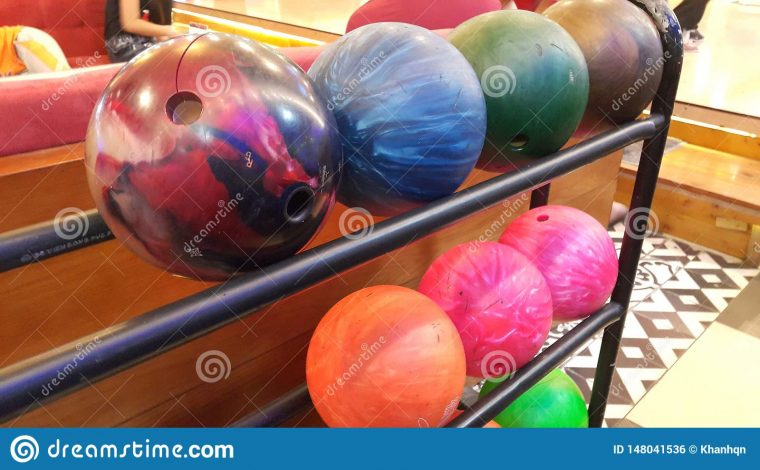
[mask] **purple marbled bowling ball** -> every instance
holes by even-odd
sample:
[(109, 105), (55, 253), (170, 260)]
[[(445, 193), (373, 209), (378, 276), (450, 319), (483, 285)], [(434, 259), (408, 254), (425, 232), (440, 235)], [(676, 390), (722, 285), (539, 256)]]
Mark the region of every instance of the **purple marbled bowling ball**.
[(90, 189), (99, 211), (117, 238), (143, 259), (172, 273), (207, 280), (219, 280), (281, 260), (301, 250), (314, 237), (334, 201), (341, 155), (334, 119), (308, 78), (296, 65), (270, 48), (239, 36), (212, 33), (195, 36), (182, 36), (160, 44), (132, 59), (111, 81), (96, 106), (89, 125), (86, 146), (86, 161)]

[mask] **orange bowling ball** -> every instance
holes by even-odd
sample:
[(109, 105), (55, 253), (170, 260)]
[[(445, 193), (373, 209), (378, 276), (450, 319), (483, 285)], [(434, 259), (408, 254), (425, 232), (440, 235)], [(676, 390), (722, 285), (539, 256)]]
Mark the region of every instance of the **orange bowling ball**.
[(320, 416), (330, 427), (436, 427), (448, 421), (458, 405), (465, 382), (465, 358), (463, 345), (455, 326), (444, 311), (433, 301), (414, 290), (397, 286), (373, 286), (350, 294), (332, 307), (320, 322), (315, 330), (309, 346), (306, 363), (306, 379), (312, 400)]

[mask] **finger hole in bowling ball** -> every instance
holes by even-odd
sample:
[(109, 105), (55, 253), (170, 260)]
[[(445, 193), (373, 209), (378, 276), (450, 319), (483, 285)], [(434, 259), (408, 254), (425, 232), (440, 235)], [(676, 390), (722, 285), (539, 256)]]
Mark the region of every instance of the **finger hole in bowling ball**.
[(518, 134), (510, 141), (509, 145), (514, 149), (518, 150), (524, 148), (528, 144), (529, 140), (528, 136), (525, 134)]
[(284, 206), (284, 214), (287, 219), (292, 222), (302, 222), (310, 212), (314, 202), (314, 192), (309, 186), (303, 185), (298, 185), (290, 190)]
[(184, 91), (173, 94), (167, 101), (166, 106), (166, 112), (170, 120), (177, 125), (190, 125), (199, 119), (203, 110), (202, 102), (198, 96), (191, 92)]
[(537, 221), (540, 222), (544, 222), (549, 220), (549, 216), (544, 214), (537, 216)]

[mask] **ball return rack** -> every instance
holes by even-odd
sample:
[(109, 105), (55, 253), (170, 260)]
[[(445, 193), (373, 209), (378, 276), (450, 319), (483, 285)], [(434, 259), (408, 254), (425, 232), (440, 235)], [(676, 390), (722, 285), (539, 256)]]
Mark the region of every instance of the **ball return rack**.
[[(371, 232), (360, 238), (353, 239), (342, 237), (263, 268), (262, 272), (246, 274), (0, 370), (0, 422), (7, 421), (40, 405), (110, 376), (231, 323), (246, 315), (254, 315), (264, 306), (405, 245), (517, 194), (531, 189), (531, 208), (547, 204), (550, 181), (638, 141), (644, 140), (619, 258), (619, 274), (610, 302), (584, 320), (450, 423), (450, 427), (479, 427), (492, 419), (551, 370), (559, 366), (600, 330), (604, 331), (589, 407), (589, 426), (601, 427), (647, 225), (646, 220), (631, 214), (649, 214), (664, 151), (683, 60), (683, 48), (680, 25), (665, 0), (630, 0), (652, 18), (660, 34), (665, 59), (662, 79), (652, 104), (650, 117), (629, 122), (534, 162), (520, 171), (501, 175), (411, 211), (376, 224)], [(0, 272), (8, 270), (114, 238), (96, 210), (82, 214), (88, 230), (78, 239), (62, 238), (54, 220), (0, 234)], [(271, 427), (279, 425), (311, 404), (306, 384), (302, 384), (232, 425), (238, 427)], [(55, 389), (43, 396), (43, 387), (79, 353), (77, 346), (97, 339), (98, 347), (83, 358), (77, 358), (77, 373), (68, 375)]]

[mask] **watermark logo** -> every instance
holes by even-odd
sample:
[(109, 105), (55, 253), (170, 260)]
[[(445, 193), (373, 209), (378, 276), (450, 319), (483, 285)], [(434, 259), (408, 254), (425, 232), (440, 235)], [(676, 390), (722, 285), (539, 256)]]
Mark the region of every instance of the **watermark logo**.
[(671, 56), (669, 51), (665, 51), (662, 57), (658, 57), (655, 61), (653, 58), (647, 58), (646, 61), (647, 66), (644, 70), (642, 76), (638, 77), (636, 81), (618, 98), (612, 102), (611, 109), (615, 111), (619, 111), (623, 107), (625, 103), (632, 99), (648, 82), (652, 77), (656, 76), (657, 72), (663, 67), (666, 62)]
[(183, 250), (192, 257), (204, 256), (198, 246), (205, 238), (215, 230), (222, 220), (228, 216), (232, 211), (236, 209), (239, 204), (244, 198), (240, 193), (236, 193), (235, 197), (229, 201), (219, 200), (217, 204), (219, 208), (216, 212), (214, 218), (208, 221), (204, 227), (188, 242), (184, 242)]
[(360, 346), (362, 351), (355, 360), (340, 376), (336, 377), (335, 381), (327, 387), (326, 391), (327, 395), (332, 396), (340, 389), (344, 387), (353, 377), (357, 375), (362, 368), (373, 356), (379, 352), (382, 347), (386, 342), (386, 338), (384, 336), (380, 336), (377, 340), (370, 344), (364, 343)]
[(380, 67), (387, 57), (384, 51), (380, 51), (377, 55), (369, 59), (366, 57), (361, 58), (360, 63), (361, 65), (356, 73), (351, 79), (346, 81), (344, 86), (334, 95), (329, 98), (327, 105), (328, 110), (333, 111), (344, 101), (351, 97), (355, 92), (359, 85), (373, 73), (376, 69)]
[(342, 212), (339, 218), (339, 229), (341, 234), (345, 237), (352, 240), (362, 238), (367, 235), (371, 234), (374, 229), (374, 220), (369, 211), (361, 207), (351, 207)]
[(72, 207), (68, 207), (59, 211), (54, 218), (54, 230), (58, 237), (64, 240), (73, 240), (86, 234), (89, 228), (89, 221), (85, 212), (78, 208)]
[(101, 342), (101, 338), (96, 336), (93, 340), (85, 344), (79, 343), (76, 346), (77, 352), (73, 357), (71, 361), (66, 364), (63, 368), (58, 370), (55, 376), (41, 388), (41, 394), (46, 397), (49, 396), (52, 391), (62, 383), (75, 371), (81, 361), (82, 361), (93, 351), (94, 351)]
[(213, 98), (218, 97), (228, 92), (231, 87), (231, 77), (225, 68), (217, 65), (209, 65), (202, 68), (198, 73), (196, 77), (196, 88), (201, 96), (208, 98)]
[(196, 362), (196, 373), (201, 380), (207, 383), (215, 383), (228, 378), (231, 372), (231, 363), (229, 358), (224, 352), (217, 350), (209, 350), (200, 355)]
[(13, 460), (20, 463), (25, 463), (38, 458), (39, 454), (39, 447), (38, 443), (34, 437), (27, 435), (20, 435), (13, 440), (10, 445), (10, 454)]
[(501, 350), (495, 350), (486, 354), (481, 361), (481, 375), (487, 379), (495, 379), (510, 375), (517, 370), (516, 362), (514, 358), (509, 352)]
[(658, 232), (659, 230), (659, 220), (655, 212), (645, 207), (639, 207), (628, 212), (625, 223), (625, 231), (628, 236), (633, 239), (642, 240)]
[(491, 240), (503, 231), (503, 228), (512, 217), (517, 214), (524, 205), (529, 202), (529, 198), (528, 193), (523, 193), (520, 197), (512, 200), (506, 200), (501, 204), (504, 208), (498, 219), (494, 219), (490, 225), (478, 236), (476, 240), (469, 242), (469, 251), (474, 254), (478, 249), (480, 245)]
[(509, 67), (502, 65), (495, 65), (486, 69), (481, 76), (481, 85), (484, 92), (487, 96), (494, 98), (499, 98), (514, 92), (517, 84), (515, 73)]
[[(458, 396), (451, 400), (444, 410), (440, 421), (439, 426), (446, 423), (450, 421), (451, 417), (456, 410), (462, 398)], [(417, 424), (418, 428), (430, 428), (431, 426), (427, 419), (423, 417), (419, 417), (417, 420)]]
[[(44, 112), (49, 110), (68, 93), (68, 92), (80, 79), (84, 74), (75, 73), (68, 76), (59, 87), (52, 92), (41, 104), (41, 108)], [(90, 67), (96, 65), (101, 57), (100, 51), (94, 51), (93, 55), (86, 58), (87, 59), (77, 58), (76, 61), (76, 67)]]

